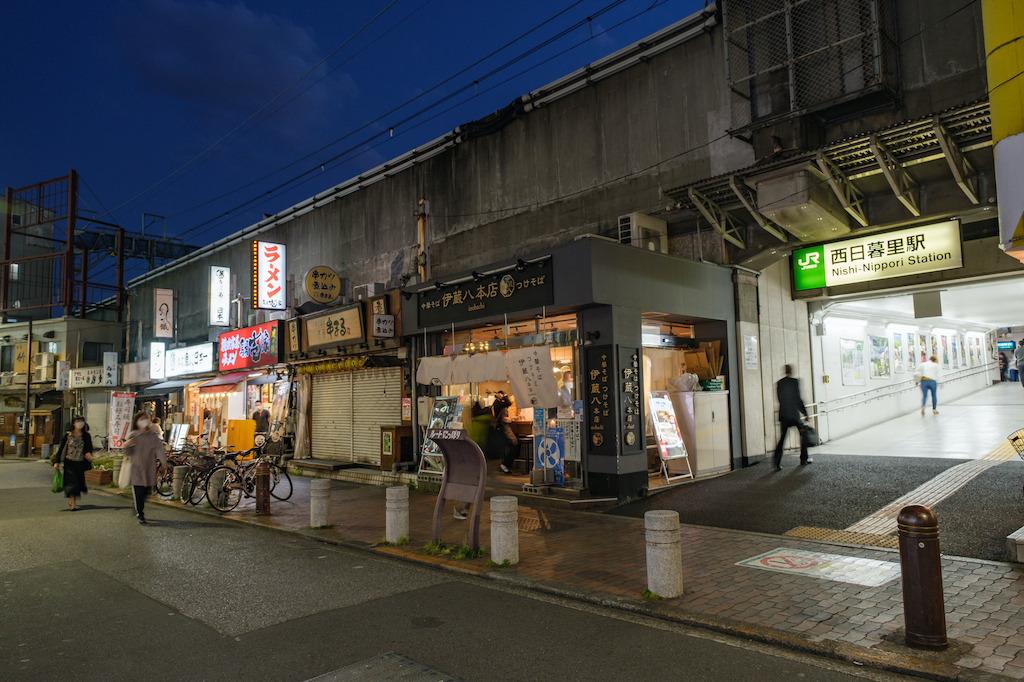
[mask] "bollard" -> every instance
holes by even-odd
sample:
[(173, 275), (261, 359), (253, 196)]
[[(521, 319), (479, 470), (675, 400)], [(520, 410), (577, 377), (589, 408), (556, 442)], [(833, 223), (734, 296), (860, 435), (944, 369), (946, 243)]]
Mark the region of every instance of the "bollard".
[(314, 528), (325, 527), (331, 525), (331, 492), (332, 482), (330, 479), (314, 478), (310, 480), (310, 526)]
[(256, 467), (255, 474), (256, 515), (270, 515), (270, 467), (268, 463), (261, 461)]
[(181, 493), (183, 486), (184, 477), (189, 468), (190, 467), (182, 465), (180, 466), (174, 466), (172, 480), (172, 498), (180, 500), (181, 498)]
[(907, 646), (921, 649), (940, 650), (948, 647), (946, 630), (937, 519), (934, 513), (925, 506), (913, 505), (902, 509), (898, 519), (899, 546)]
[(385, 540), (389, 543), (396, 544), (403, 538), (408, 539), (409, 535), (409, 489), (404, 486), (395, 486), (386, 488), (386, 529)]
[(646, 549), (648, 580), (648, 590), (659, 597), (670, 598), (681, 596), (683, 591), (681, 544), (679, 532), (680, 525), (678, 512), (666, 510), (645, 511)]
[(510, 566), (519, 564), (518, 509), (517, 511), (518, 499), (514, 496), (497, 496), (490, 499), (490, 515), (491, 559), (494, 563), (502, 564), (507, 560)]
[(122, 467), (123, 462), (123, 458), (114, 458), (112, 465), (112, 479), (113, 483), (119, 485), (120, 475), (120, 471)]

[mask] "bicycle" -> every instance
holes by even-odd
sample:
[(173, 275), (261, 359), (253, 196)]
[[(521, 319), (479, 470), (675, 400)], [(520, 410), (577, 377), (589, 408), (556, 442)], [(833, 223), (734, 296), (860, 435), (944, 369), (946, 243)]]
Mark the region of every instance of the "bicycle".
[(274, 462), (270, 456), (262, 454), (248, 463), (240, 463), (238, 459), (260, 449), (255, 447), (249, 450), (227, 455), (221, 464), (211, 470), (206, 480), (206, 496), (211, 506), (218, 511), (225, 512), (234, 509), (244, 497), (249, 498), (255, 497), (256, 468), (259, 463), (266, 462), (270, 467), (270, 495), (283, 502), (291, 497), (293, 490), (291, 479), (286, 470)]

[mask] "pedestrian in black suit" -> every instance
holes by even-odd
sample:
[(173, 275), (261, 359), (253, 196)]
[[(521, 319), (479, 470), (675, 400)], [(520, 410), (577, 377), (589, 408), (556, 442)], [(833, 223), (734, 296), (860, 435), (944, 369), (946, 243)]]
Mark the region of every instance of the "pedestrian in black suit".
[(800, 394), (799, 381), (792, 376), (792, 366), (787, 364), (785, 368), (786, 376), (777, 383), (777, 393), (779, 404), (779, 418), (781, 429), (781, 434), (773, 458), (773, 470), (780, 470), (784, 444), (788, 432), (790, 427), (796, 427), (801, 433), (801, 439), (800, 464), (805, 465), (813, 462), (808, 455), (807, 445), (802, 433), (803, 421), (808, 416)]

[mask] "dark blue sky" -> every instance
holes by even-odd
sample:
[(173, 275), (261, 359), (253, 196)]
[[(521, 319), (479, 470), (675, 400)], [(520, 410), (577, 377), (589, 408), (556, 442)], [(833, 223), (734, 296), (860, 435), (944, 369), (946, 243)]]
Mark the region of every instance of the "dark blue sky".
[[(4, 101), (0, 109), (0, 179), (4, 186), (21, 187), (77, 170), (83, 179), (82, 208), (111, 214), (125, 229), (139, 230), (143, 213), (167, 216), (167, 233), (200, 245), (216, 240), (438, 136), (467, 121), (483, 117), (521, 95), (635, 41), (704, 7), (704, 0), (615, 0), (484, 2), (477, 0), (399, 0), (373, 21), (392, 0), (366, 2), (307, 0), (301, 2), (142, 0), (89, 3), (67, 0), (7, 3), (0, 24), (0, 61), (3, 65)], [(486, 79), (482, 76), (583, 21), (584, 25)], [(401, 126), (397, 122), (476, 81), (480, 83)], [(551, 18), (548, 23), (436, 89), (431, 89)], [(327, 56), (326, 61), (278, 99), (273, 99)], [(372, 23), (332, 56), (332, 52), (372, 19)], [(315, 172), (277, 190), (279, 186), (313, 168)], [(418, 95), (419, 99), (386, 116)], [(130, 277), (143, 270), (135, 263)], [(348, 150), (339, 160), (320, 165)]]

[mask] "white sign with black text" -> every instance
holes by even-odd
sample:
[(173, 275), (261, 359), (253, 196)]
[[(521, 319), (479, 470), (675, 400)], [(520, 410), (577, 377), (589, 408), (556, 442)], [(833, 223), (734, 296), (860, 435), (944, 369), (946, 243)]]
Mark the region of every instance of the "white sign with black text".
[(287, 279), (286, 260), (286, 246), (282, 244), (254, 241), (253, 294), (253, 307), (259, 309), (282, 310), (287, 309), (286, 296), (286, 283)]
[(214, 353), (212, 342), (184, 348), (178, 348), (167, 350), (165, 354), (165, 376), (169, 378), (183, 375), (212, 372), (213, 368)]
[(154, 310), (155, 314), (154, 325), (154, 337), (159, 338), (173, 338), (174, 334), (173, 325), (173, 314), (174, 294), (173, 290), (167, 289), (154, 289)]
[(372, 323), (372, 338), (394, 338), (395, 334), (395, 316), (388, 314), (373, 314)]
[(103, 352), (103, 385), (107, 387), (113, 387), (118, 385), (118, 352)]
[(230, 322), (231, 272), (230, 268), (221, 266), (210, 266), (209, 322), (210, 326), (216, 326), (220, 327), (229, 326)]
[(165, 351), (166, 345), (162, 342), (151, 342), (150, 347), (150, 378), (153, 380), (161, 380), (165, 379)]

